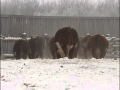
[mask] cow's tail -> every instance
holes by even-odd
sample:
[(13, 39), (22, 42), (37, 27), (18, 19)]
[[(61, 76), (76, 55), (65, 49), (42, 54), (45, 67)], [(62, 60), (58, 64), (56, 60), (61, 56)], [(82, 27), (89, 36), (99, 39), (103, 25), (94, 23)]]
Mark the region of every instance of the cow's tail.
[(57, 53), (59, 53), (62, 58), (65, 57), (65, 54), (59, 42), (56, 42), (56, 45), (58, 49)]

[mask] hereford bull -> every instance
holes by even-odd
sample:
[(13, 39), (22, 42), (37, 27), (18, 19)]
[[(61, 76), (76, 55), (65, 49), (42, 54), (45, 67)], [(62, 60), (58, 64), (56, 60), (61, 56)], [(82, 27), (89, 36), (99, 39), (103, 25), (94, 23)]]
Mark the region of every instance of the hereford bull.
[(74, 29), (70, 27), (67, 27), (60, 29), (56, 32), (55, 36), (54, 40), (55, 39), (56, 50), (56, 54), (57, 58), (60, 58), (67, 57), (71, 59), (77, 56), (77, 51), (75, 51), (78, 46), (79, 41), (77, 31)]
[(93, 36), (92, 37), (89, 44), (89, 49), (91, 50), (92, 54), (93, 57), (97, 59), (99, 59), (104, 58), (106, 53), (108, 49), (109, 43), (107, 39), (103, 36), (99, 34), (97, 34)]
[(17, 40), (14, 45), (13, 49), (14, 57), (17, 59), (22, 59), (20, 58), (26, 59), (28, 57), (29, 51), (30, 48), (27, 40), (21, 39), (19, 40)]

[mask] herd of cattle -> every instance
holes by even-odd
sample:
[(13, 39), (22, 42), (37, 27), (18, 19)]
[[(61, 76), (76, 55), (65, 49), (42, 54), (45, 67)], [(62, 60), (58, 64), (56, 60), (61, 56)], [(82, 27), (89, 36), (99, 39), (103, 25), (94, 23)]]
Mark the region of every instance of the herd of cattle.
[(47, 57), (50, 58), (57, 59), (67, 57), (71, 59), (74, 58), (81, 58), (88, 59), (93, 58), (100, 59), (105, 57), (107, 50), (109, 46), (109, 43), (107, 39), (103, 36), (99, 34), (93, 35), (94, 36), (88, 35), (87, 35), (83, 37), (79, 37), (77, 31), (73, 28), (69, 27), (65, 27), (61, 29), (60, 29), (56, 32), (54, 37), (45, 36), (41, 37), (38, 36), (34, 37), (30, 36), (32, 37), (28, 40), (29, 39), (21, 39), (16, 41), (13, 48), (14, 56), (17, 59), (23, 58), (24, 59), (28, 58), (32, 59), (41, 58), (45, 58), (44, 53), (47, 44), (48, 50), (47, 48), (47, 52), (49, 52), (49, 50), (52, 57)]

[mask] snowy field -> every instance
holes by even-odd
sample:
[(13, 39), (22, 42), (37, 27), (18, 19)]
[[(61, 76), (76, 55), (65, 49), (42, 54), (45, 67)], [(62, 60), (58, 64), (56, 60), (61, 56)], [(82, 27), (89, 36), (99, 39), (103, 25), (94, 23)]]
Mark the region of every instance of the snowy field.
[(119, 90), (119, 59), (116, 60), (112, 59), (89, 59), (91, 60), (83, 59), (70, 59), (65, 58), (61, 59), (32, 59), (22, 60), (24, 59), (16, 60), (9, 60), (11, 59), (3, 60), (1, 62), (1, 90)]

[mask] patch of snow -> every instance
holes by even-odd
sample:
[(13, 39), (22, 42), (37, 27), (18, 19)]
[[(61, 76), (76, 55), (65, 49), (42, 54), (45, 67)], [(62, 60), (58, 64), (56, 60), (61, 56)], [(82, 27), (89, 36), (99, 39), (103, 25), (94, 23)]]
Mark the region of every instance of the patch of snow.
[(116, 60), (112, 59), (93, 59), (95, 58), (89, 59), (79, 59), (75, 58), (75, 59), (62, 58), (60, 59), (29, 59), (23, 60), (25, 59), (16, 60), (12, 59), (2, 60), (1, 63), (1, 90), (119, 90), (119, 59)]
[[(23, 39), (21, 37), (5, 37), (4, 40), (16, 40)], [(26, 39), (31, 39), (29, 37)]]

